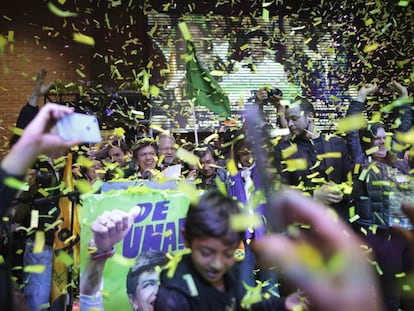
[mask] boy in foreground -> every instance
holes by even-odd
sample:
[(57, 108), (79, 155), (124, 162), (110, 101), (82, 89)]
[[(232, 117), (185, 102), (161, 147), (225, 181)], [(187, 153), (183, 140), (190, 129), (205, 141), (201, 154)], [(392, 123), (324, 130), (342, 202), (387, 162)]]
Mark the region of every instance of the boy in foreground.
[[(240, 213), (237, 202), (215, 191), (204, 193), (197, 206), (190, 206), (183, 230), (184, 239), (186, 247), (191, 249), (191, 254), (184, 254), (176, 267), (170, 264), (172, 268), (161, 273), (161, 283), (155, 304), (154, 310), (178, 310), (182, 311), (189, 310), (209, 311), (228, 310), (244, 310), (241, 304), (244, 293), (239, 292), (237, 284), (240, 283), (238, 270), (235, 264), (234, 254), (238, 247), (243, 236), (243, 232), (235, 232), (230, 225), (231, 216)], [(272, 297), (252, 305), (250, 310), (290, 310), (300, 302), (301, 298), (297, 292), (285, 298)]]

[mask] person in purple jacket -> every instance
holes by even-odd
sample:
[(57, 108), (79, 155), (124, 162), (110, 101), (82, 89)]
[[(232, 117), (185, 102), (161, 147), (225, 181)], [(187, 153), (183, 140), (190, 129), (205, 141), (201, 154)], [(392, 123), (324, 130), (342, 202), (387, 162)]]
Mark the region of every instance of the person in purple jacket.
[[(231, 180), (231, 186), (228, 194), (247, 207), (253, 209), (263, 217), (263, 205), (251, 206), (256, 191), (261, 189), (261, 182), (257, 171), (256, 162), (252, 150), (252, 145), (245, 137), (240, 135), (237, 137), (243, 137), (235, 142), (233, 148), (233, 153), (234, 159), (239, 170), (235, 176), (230, 176)], [(257, 269), (256, 264), (256, 256), (251, 250), (250, 243), (254, 240), (258, 239), (265, 234), (265, 228), (264, 227), (247, 230), (243, 239), (244, 258), (239, 258), (238, 267), (240, 272), (241, 278), (245, 284), (252, 287), (256, 286), (256, 280), (263, 282), (267, 282), (268, 285), (263, 287), (263, 290), (273, 295), (278, 295), (279, 291), (277, 285), (277, 278), (275, 270), (267, 269)]]

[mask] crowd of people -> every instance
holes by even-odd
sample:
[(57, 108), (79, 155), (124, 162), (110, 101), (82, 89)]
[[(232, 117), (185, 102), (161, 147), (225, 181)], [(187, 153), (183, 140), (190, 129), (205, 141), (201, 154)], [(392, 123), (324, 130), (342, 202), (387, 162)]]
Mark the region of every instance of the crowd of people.
[[(407, 88), (396, 81), (390, 81), (388, 87), (395, 92), (398, 105), (391, 105), (396, 122), (387, 125), (379, 119), (337, 134), (319, 132), (315, 125), (316, 112), (308, 98), (296, 97), (286, 106), (281, 105), (281, 92), (272, 93), (262, 88), (256, 94), (256, 103), (261, 117), (265, 118), (261, 106), (268, 100), (279, 110), (280, 124), (288, 128), (291, 134), (274, 138), (266, 145), (252, 140), (245, 125), (227, 132), (221, 144), (206, 141), (198, 145), (188, 141), (178, 140), (170, 133), (163, 132), (154, 137), (143, 137), (131, 145), (121, 136), (111, 135), (99, 144), (85, 148), (70, 148), (86, 143), (82, 141), (64, 141), (56, 133), (53, 126), (65, 115), (73, 113), (73, 109), (48, 102), (39, 109), (38, 102), (51, 85), (45, 83), (46, 71), (41, 69), (37, 77), (33, 94), (22, 110), (16, 125), (25, 129), (21, 137), (13, 136), (10, 151), (0, 163), (0, 211), (3, 218), (1, 252), (8, 266), (42, 265), (46, 269), (41, 273), (14, 271), (11, 285), (17, 297), (8, 310), (25, 310), (37, 310), (50, 307), (53, 245), (53, 230), (48, 230), (48, 225), (56, 220), (63, 166), (55, 167), (53, 160), (72, 152), (75, 159), (86, 156), (89, 161), (73, 161), (73, 178), (85, 180), (92, 185), (100, 181), (150, 180), (155, 181), (171, 177), (175, 180), (186, 180), (200, 189), (200, 199), (190, 205), (182, 232), (186, 246), (192, 253), (181, 254), (178, 266), (170, 267), (167, 255), (156, 249), (140, 253), (126, 277), (126, 293), (133, 310), (395, 310), (414, 310), (414, 300), (410, 280), (414, 271), (412, 222), (414, 217), (413, 193), (414, 185), (413, 148), (403, 137), (412, 127), (412, 106), (402, 99), (409, 97)], [(93, 251), (89, 256), (80, 280), (79, 291), (82, 311), (93, 307), (103, 311), (102, 281), (105, 265), (114, 253), (114, 246), (124, 238), (141, 209), (137, 207), (127, 213), (116, 210), (106, 211), (91, 224)], [(230, 226), (231, 216), (247, 208), (261, 216), (262, 226), (241, 231)], [(361, 86), (355, 99), (349, 104), (347, 117), (364, 114), (369, 96), (379, 90), (374, 83)], [(34, 251), (34, 232), (45, 232), (45, 242), (41, 251)], [(263, 183), (270, 180), (276, 184), (271, 186), (272, 196), (263, 201)], [(256, 163), (260, 151), (268, 154), (268, 164)], [(198, 159), (196, 164), (180, 154), (180, 148)], [(254, 288), (258, 283), (260, 287), (259, 295), (254, 298), (248, 288)], [(18, 225), (33, 229), (29, 232), (15, 231)], [(264, 122), (260, 125), (268, 133), (269, 129)], [(271, 231), (277, 222), (278, 232)], [(234, 255), (242, 252), (241, 259)]]

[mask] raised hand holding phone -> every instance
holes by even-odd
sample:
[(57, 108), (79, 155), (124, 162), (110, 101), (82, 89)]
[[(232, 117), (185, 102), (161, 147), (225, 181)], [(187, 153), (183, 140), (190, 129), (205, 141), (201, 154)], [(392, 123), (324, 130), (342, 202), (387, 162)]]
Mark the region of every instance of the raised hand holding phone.
[(57, 122), (57, 127), (59, 136), (64, 140), (70, 141), (71, 140), (79, 140), (86, 143), (96, 143), (101, 142), (102, 138), (98, 121), (96, 117), (97, 116), (78, 113), (73, 113), (64, 117)]

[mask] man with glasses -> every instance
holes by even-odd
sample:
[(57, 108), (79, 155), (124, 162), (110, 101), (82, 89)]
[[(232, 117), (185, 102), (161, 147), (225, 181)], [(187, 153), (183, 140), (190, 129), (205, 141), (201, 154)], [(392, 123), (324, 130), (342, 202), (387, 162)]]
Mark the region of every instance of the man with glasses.
[(178, 162), (175, 156), (176, 152), (176, 142), (175, 138), (171, 135), (162, 133), (158, 137), (158, 156), (161, 162), (160, 165), (160, 169), (163, 170), (168, 167), (172, 165), (178, 164)]

